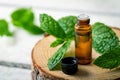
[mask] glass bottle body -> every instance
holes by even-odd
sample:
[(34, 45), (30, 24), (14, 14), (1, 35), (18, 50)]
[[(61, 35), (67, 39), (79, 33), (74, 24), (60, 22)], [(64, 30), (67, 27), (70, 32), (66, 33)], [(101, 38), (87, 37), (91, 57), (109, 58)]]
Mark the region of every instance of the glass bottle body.
[(78, 63), (81, 64), (87, 64), (91, 63), (92, 59), (92, 40), (91, 29), (91, 25), (90, 27), (89, 22), (86, 22), (90, 19), (86, 20), (82, 21), (84, 22), (78, 21), (78, 24), (76, 24), (75, 29), (75, 55), (78, 60)]

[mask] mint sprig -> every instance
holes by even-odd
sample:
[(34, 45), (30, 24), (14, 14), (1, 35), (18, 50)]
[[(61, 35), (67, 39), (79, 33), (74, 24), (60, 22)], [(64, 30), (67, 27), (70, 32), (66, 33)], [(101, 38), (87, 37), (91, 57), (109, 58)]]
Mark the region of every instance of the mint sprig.
[(74, 16), (70, 16), (64, 17), (60, 19), (57, 21), (50, 16), (46, 14), (40, 14), (40, 24), (41, 22), (40, 28), (44, 31), (57, 38), (56, 39), (54, 42), (52, 42), (50, 46), (53, 47), (55, 47), (59, 45), (63, 45), (52, 55), (48, 61), (48, 66), (49, 70), (53, 70), (59, 63), (63, 57), (65, 53), (69, 47), (71, 42), (74, 38), (74, 26), (76, 22), (76, 19), (78, 19)]
[(116, 34), (111, 28), (104, 24), (99, 22), (98, 22), (92, 25), (92, 41), (93, 45), (92, 45), (94, 49), (98, 52), (102, 54), (102, 55), (97, 58), (94, 62), (94, 64), (102, 68), (111, 69), (115, 68), (120, 66), (120, 47), (119, 40)]

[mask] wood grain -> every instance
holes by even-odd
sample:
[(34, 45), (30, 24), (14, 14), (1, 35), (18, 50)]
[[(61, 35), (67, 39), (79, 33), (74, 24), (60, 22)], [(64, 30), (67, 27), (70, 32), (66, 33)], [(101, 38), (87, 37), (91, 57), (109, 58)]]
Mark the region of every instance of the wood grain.
[[(46, 37), (41, 40), (36, 44), (34, 48), (33, 47), (32, 56), (33, 66), (37, 67), (38, 71), (39, 69), (40, 74), (39, 74), (43, 80), (48, 80), (46, 79), (51, 80), (113, 80), (119, 78), (120, 78), (120, 68), (111, 70), (105, 69), (100, 68), (91, 63), (92, 64), (86, 65), (79, 65), (78, 68), (79, 68), (77, 73), (74, 75), (67, 75), (63, 73), (64, 72), (58, 70), (56, 71), (50, 71), (47, 66), (48, 60), (57, 50), (60, 46), (53, 48), (50, 47), (50, 43), (54, 41), (56, 39), (52, 36), (47, 36), (49, 37)], [(70, 47), (65, 56), (74, 56), (74, 41), (73, 41)], [(92, 49), (92, 53), (93, 61), (97, 56), (98, 58), (99, 54), (93, 50)], [(120, 29), (114, 28), (113, 29), (116, 33), (120, 40)]]

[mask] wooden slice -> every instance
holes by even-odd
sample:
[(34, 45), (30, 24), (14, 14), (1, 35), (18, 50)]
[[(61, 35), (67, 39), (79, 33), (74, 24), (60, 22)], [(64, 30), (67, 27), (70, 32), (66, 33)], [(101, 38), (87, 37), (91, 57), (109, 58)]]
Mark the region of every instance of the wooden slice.
[[(78, 70), (78, 72), (74, 75), (67, 75), (62, 72), (63, 71), (58, 70), (54, 71), (50, 71), (47, 66), (48, 60), (57, 50), (60, 46), (56, 47), (57, 48), (52, 48), (50, 47), (50, 43), (54, 41), (56, 39), (52, 36), (47, 36), (49, 37), (46, 37), (38, 42), (33, 49), (32, 54), (32, 56), (33, 66), (37, 68), (39, 72), (39, 76), (40, 75), (42, 80), (110, 80), (117, 79), (119, 80), (120, 78), (120, 68), (111, 70), (105, 69), (100, 68), (91, 63), (92, 64), (86, 65), (79, 65)], [(66, 54), (66, 56), (74, 56), (74, 42), (73, 42), (70, 47)], [(116, 33), (120, 40), (120, 29), (114, 28), (113, 29)], [(98, 53), (96, 53), (93, 49), (92, 53), (93, 55), (93, 59), (99, 56)]]

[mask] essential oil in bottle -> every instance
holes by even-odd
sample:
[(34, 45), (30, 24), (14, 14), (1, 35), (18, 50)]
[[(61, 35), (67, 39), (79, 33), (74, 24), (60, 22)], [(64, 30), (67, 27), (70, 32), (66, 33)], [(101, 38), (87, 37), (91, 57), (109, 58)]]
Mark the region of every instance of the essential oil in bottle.
[(77, 24), (75, 26), (75, 55), (78, 60), (78, 63), (81, 64), (90, 64), (92, 60), (92, 40), (91, 29), (91, 25), (88, 23), (90, 23), (90, 19), (89, 16), (85, 15), (86, 14), (82, 14), (78, 16)]

